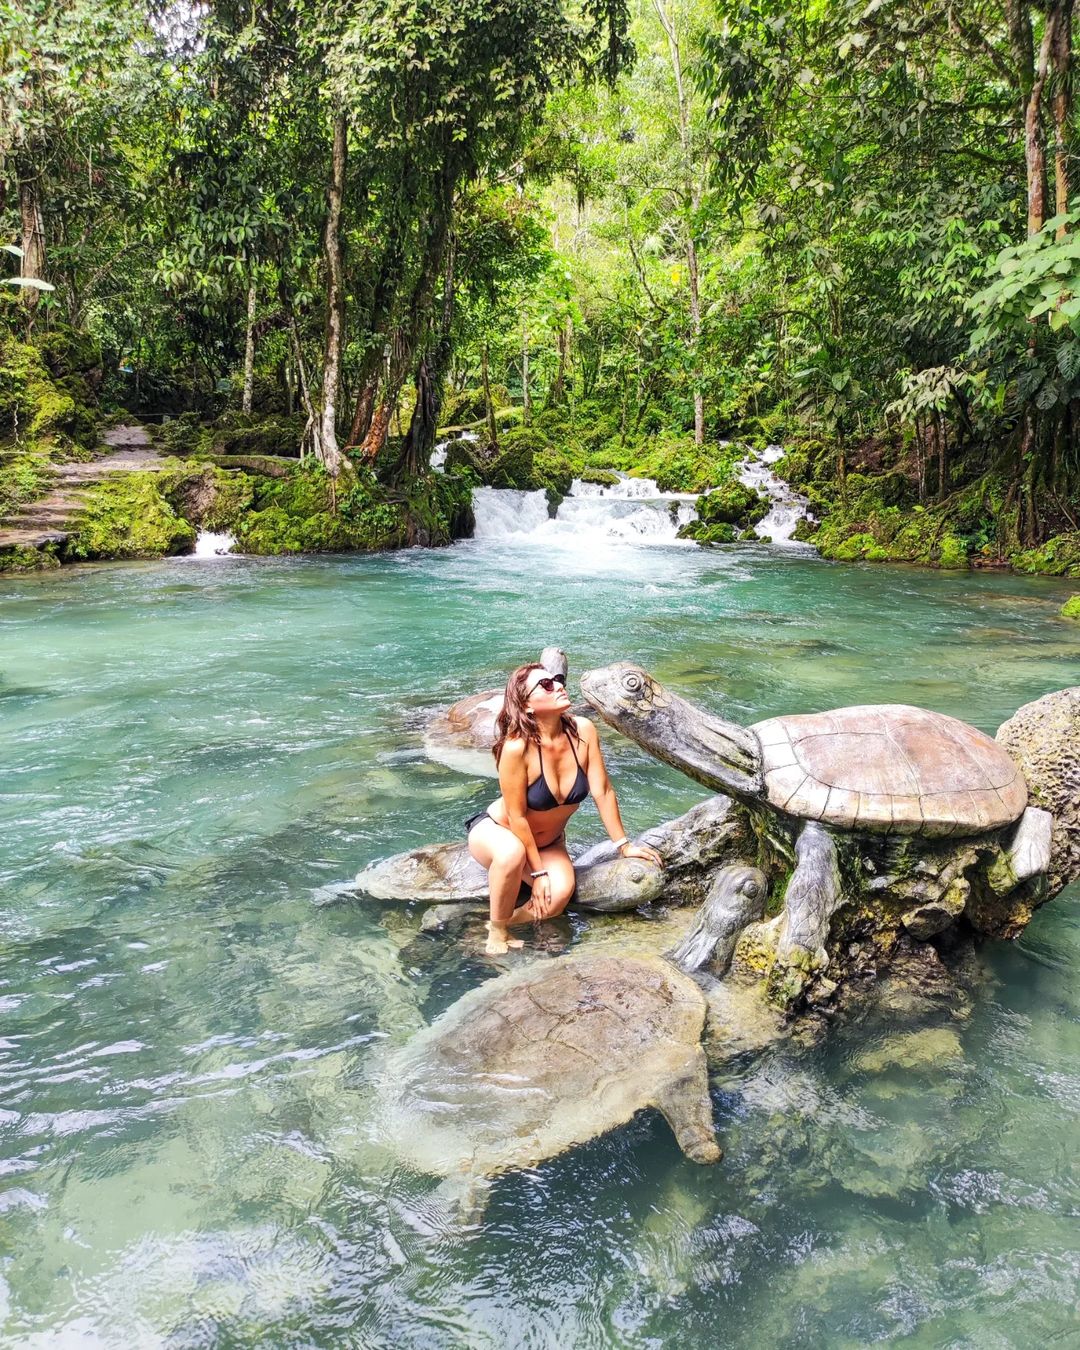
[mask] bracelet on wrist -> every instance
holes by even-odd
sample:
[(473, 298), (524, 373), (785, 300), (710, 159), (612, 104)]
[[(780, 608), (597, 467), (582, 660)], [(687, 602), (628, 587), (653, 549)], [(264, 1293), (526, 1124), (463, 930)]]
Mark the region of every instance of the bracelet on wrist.
[(621, 839), (613, 841), (613, 846), (617, 851), (630, 842), (628, 837), (624, 835)]
[(530, 873), (531, 878), (536, 879), (536, 878), (548, 876), (549, 874), (547, 870), (542, 870), (540, 871), (535, 871)]

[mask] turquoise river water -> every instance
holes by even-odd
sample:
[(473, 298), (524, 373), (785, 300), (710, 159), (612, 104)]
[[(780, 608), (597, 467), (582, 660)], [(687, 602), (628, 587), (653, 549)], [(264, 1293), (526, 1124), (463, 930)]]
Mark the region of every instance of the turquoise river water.
[[(868, 1016), (813, 1048), (784, 1045), (728, 1068), (713, 1090), (725, 1161), (702, 1169), (683, 1159), (663, 1119), (650, 1113), (572, 1153), (497, 1182), (482, 1221), (464, 1226), (447, 1213), (434, 1181), (403, 1169), (370, 1122), (382, 1055), (496, 969), (475, 942), (418, 936), (419, 912), (385, 912), (338, 892), (372, 858), (458, 834), (493, 786), (426, 758), (421, 732), (432, 709), (486, 686), (550, 641), (566, 647), (574, 671), (632, 656), (677, 690), (741, 721), (862, 701), (916, 701), (992, 730), (1021, 703), (1080, 679), (1077, 630), (1055, 616), (1070, 586), (1018, 578), (840, 565), (769, 546), (717, 551), (571, 536), (556, 540), (503, 538), (374, 558), (188, 560), (77, 569), (0, 584), (0, 1331), (4, 1346), (776, 1347), (889, 1345), (991, 1348), (1080, 1345), (1080, 1181), (1076, 1169), (1080, 1099), (1080, 895), (1075, 887), (1040, 912), (1020, 942), (985, 947), (970, 1003)], [(681, 812), (704, 794), (695, 785), (606, 733), (613, 779), (632, 830)], [(529, 935), (524, 960), (544, 960), (583, 941), (588, 921), (576, 916)], [(591, 804), (573, 822), (579, 839), (601, 833)]]

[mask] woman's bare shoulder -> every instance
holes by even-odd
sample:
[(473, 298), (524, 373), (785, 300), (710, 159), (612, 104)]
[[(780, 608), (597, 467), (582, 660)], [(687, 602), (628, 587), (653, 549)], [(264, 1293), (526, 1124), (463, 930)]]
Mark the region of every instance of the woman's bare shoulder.
[(506, 738), (502, 748), (501, 759), (511, 763), (515, 763), (524, 760), (527, 748), (527, 740), (522, 737)]
[(595, 725), (590, 719), (582, 716), (574, 716), (574, 723), (577, 730), (582, 739), (590, 743), (594, 742), (598, 739), (597, 732)]

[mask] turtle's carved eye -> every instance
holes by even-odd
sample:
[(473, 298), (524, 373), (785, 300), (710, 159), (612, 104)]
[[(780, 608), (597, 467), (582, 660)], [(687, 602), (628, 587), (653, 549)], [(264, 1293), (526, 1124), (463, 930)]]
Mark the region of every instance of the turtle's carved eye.
[(623, 673), (622, 681), (624, 689), (629, 693), (635, 694), (641, 691), (644, 687), (644, 679), (640, 673), (633, 671)]
[(755, 879), (750, 878), (743, 883), (742, 890), (745, 895), (751, 898), (755, 898), (759, 893), (759, 886)]

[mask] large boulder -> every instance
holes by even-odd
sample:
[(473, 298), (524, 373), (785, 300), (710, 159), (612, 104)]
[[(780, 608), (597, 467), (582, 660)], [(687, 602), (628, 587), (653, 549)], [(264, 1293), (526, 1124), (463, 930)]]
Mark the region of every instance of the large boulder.
[(997, 730), (996, 738), (1018, 763), (1026, 780), (1032, 801), (1052, 814), (1053, 822), (1050, 866), (1047, 873), (1051, 895), (1080, 876), (1080, 685), (1054, 692), (1023, 706)]

